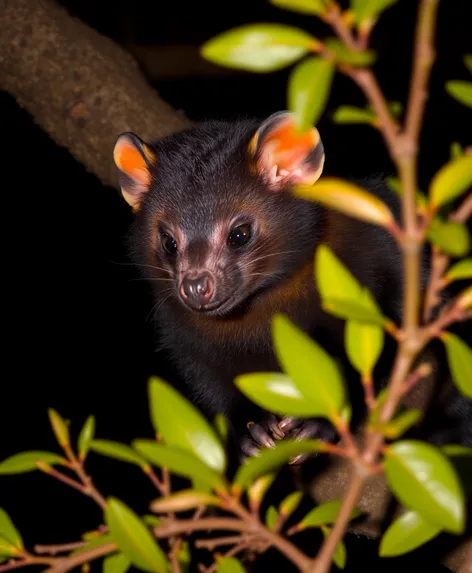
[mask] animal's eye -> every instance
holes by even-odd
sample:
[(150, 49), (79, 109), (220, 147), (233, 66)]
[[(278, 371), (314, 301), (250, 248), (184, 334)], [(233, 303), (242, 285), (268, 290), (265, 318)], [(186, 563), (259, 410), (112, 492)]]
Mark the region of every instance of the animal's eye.
[(168, 234), (163, 232), (161, 234), (161, 243), (163, 247), (163, 248), (168, 254), (172, 256), (176, 254), (177, 250), (177, 244), (174, 238)]
[(252, 236), (252, 227), (248, 224), (242, 224), (232, 229), (228, 236), (227, 242), (230, 246), (234, 248), (238, 248), (242, 247), (248, 243)]

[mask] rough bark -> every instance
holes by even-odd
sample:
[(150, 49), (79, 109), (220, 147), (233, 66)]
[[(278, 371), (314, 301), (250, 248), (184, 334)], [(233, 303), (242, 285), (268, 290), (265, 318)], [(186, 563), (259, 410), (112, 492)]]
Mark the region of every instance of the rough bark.
[(34, 121), (60, 146), (64, 147), (105, 185), (116, 187), (116, 178), (111, 152), (117, 135), (124, 131), (134, 131), (144, 138), (160, 137), (179, 130), (191, 123), (162, 100), (147, 82), (134, 59), (124, 50), (77, 19), (72, 17), (61, 7), (49, 0), (8, 0), (0, 4), (0, 19), (2, 26), (0, 37), (0, 88), (10, 93), (20, 105), (30, 113)]

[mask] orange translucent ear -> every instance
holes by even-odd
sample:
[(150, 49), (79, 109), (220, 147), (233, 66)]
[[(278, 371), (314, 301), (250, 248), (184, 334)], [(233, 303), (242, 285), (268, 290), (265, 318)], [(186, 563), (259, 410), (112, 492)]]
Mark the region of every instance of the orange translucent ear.
[(257, 171), (273, 190), (281, 190), (289, 184), (314, 184), (322, 174), (325, 158), (324, 150), (318, 130), (313, 127), (303, 133), (299, 133), (294, 122), (293, 115), (288, 112), (279, 112), (269, 117), (258, 129), (250, 142), (249, 149)]
[(132, 133), (128, 132), (120, 135), (115, 145), (113, 153), (114, 161), (118, 169), (118, 178), (122, 193), (125, 199), (135, 211), (139, 206), (145, 193), (148, 191), (151, 180), (151, 168), (155, 160), (154, 155), (150, 149), (139, 137)]

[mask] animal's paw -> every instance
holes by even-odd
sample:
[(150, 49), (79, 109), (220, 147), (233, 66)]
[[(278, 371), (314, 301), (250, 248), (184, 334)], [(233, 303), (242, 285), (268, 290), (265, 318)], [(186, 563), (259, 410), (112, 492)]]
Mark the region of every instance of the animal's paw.
[[(267, 448), (274, 447), (277, 440), (290, 439), (300, 440), (304, 439), (315, 438), (328, 442), (334, 442), (336, 435), (334, 428), (326, 421), (322, 419), (316, 419), (304, 420), (288, 416), (280, 419), (273, 415), (269, 415), (260, 423), (249, 422), (248, 426), (248, 434), (243, 437), (240, 444), (243, 460), (250, 457), (259, 455), (261, 448)], [(300, 464), (307, 460), (312, 455), (308, 454), (301, 454), (289, 462), (294, 465)]]

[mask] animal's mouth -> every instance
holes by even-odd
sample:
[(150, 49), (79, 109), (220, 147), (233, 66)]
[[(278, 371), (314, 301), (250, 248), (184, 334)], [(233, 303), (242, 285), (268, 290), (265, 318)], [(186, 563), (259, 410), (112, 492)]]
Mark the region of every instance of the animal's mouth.
[(235, 300), (235, 296), (231, 295), (224, 299), (220, 300), (198, 307), (189, 307), (192, 311), (202, 315), (210, 316), (214, 316), (223, 315), (229, 312), (234, 306)]

